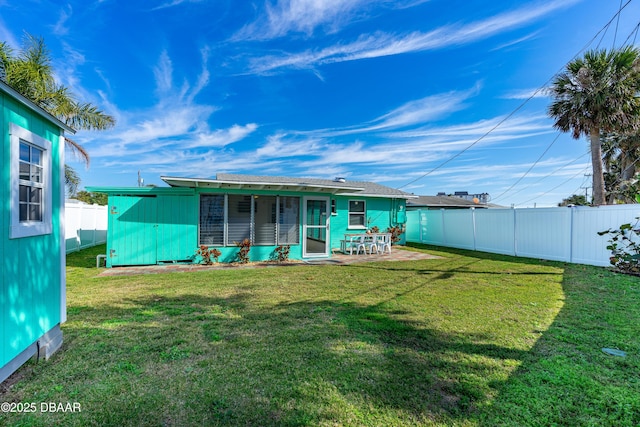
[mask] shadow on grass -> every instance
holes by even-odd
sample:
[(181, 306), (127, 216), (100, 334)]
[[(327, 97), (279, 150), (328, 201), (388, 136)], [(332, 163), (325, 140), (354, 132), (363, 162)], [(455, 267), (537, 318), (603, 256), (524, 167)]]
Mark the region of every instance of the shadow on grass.
[[(472, 417), (491, 393), (487, 378), (493, 378), (500, 365), (524, 359), (526, 352), (484, 343), (490, 338), (463, 333), (446, 334), (424, 325), (400, 320), (402, 312), (389, 312), (378, 305), (368, 306), (336, 301), (300, 302), (264, 307), (252, 306), (251, 295), (239, 293), (225, 298), (210, 298), (195, 294), (172, 297), (154, 295), (99, 307), (70, 307), (63, 360), (59, 362), (59, 379), (85, 399), (82, 413), (75, 418), (80, 424), (98, 422), (102, 425), (275, 425), (315, 425), (328, 422), (353, 425), (372, 424), (376, 425), (425, 423), (435, 420), (446, 424)], [(81, 368), (84, 360), (90, 360), (92, 368)], [(65, 399), (64, 394), (50, 399)]]
[(466, 257), (472, 257), (479, 261), (483, 260), (502, 261), (513, 263), (536, 265), (545, 264), (562, 266), (567, 264), (559, 261), (551, 261), (534, 258), (520, 257), (477, 251), (447, 247), (430, 245), (418, 243), (407, 243), (406, 246), (409, 250), (414, 249), (435, 252), (446, 253)]
[[(637, 378), (640, 367), (640, 280), (611, 272), (603, 268), (580, 265), (567, 265), (562, 283), (565, 299), (564, 305), (549, 328), (524, 357), (521, 365), (506, 382), (493, 384), (500, 392), (489, 409), (476, 418), (480, 425), (491, 426), (525, 425), (530, 426), (640, 426), (640, 382)], [(628, 352), (625, 358), (608, 355), (601, 351), (603, 347), (622, 349)]]

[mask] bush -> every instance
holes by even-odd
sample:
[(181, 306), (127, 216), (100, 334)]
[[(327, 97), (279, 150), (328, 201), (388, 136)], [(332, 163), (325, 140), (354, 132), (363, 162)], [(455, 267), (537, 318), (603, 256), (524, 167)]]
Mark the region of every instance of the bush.
[(276, 261), (281, 263), (289, 260), (290, 246), (288, 245), (280, 245), (275, 248), (274, 253), (274, 258)]
[[(202, 259), (202, 263), (206, 265), (211, 265), (214, 261), (218, 263), (218, 257), (222, 254), (218, 249), (214, 248), (209, 249), (206, 245), (201, 245), (197, 251), (196, 250), (196, 255), (199, 255)], [(213, 262), (212, 260), (213, 257)]]
[(400, 236), (405, 232), (404, 226), (399, 225), (387, 228), (386, 233), (390, 233), (391, 235), (391, 243), (394, 244), (400, 241), (401, 240)]
[(635, 217), (636, 221), (633, 225), (629, 223), (622, 224), (618, 229), (610, 229), (597, 233), (601, 236), (606, 235), (610, 235), (609, 244), (606, 248), (611, 251), (610, 263), (619, 271), (627, 274), (640, 275), (640, 230), (638, 227), (640, 217)]
[(241, 242), (233, 242), (240, 248), (237, 255), (237, 259), (239, 263), (241, 263), (245, 264), (249, 262), (249, 252), (252, 244), (250, 240), (251, 239), (246, 238)]

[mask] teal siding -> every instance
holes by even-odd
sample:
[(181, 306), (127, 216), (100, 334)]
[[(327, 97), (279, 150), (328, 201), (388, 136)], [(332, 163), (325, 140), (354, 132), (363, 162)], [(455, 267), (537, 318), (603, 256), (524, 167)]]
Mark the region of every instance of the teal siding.
[[(290, 259), (295, 260), (303, 259), (303, 201), (305, 196), (314, 197), (327, 197), (325, 194), (262, 190), (212, 189), (195, 189), (195, 194), (178, 195), (184, 188), (164, 188), (155, 190), (150, 190), (144, 195), (133, 189), (127, 195), (127, 189), (114, 189), (109, 198), (109, 222), (107, 242), (107, 266), (132, 265), (146, 265), (164, 262), (194, 260), (199, 241), (200, 194), (229, 194), (267, 196), (291, 196), (300, 198), (299, 229), (300, 243), (290, 245)], [(364, 229), (349, 229), (348, 224), (348, 200), (366, 200), (366, 215), (370, 227), (377, 226), (383, 231), (401, 221), (396, 212), (405, 210), (405, 201), (401, 199), (345, 196), (331, 196), (336, 202), (337, 214), (330, 217), (330, 248), (335, 249), (340, 248), (340, 242), (345, 233), (364, 232)], [(273, 259), (277, 245), (253, 245), (249, 253), (251, 261), (261, 261)], [(230, 242), (229, 246), (209, 246), (221, 250), (220, 262), (234, 262), (239, 249)]]
[(336, 203), (336, 213), (331, 216), (331, 247), (335, 249), (340, 247), (340, 242), (344, 237), (344, 233), (356, 233), (365, 232), (366, 230), (359, 228), (353, 228), (349, 227), (348, 216), (349, 200), (364, 200), (366, 203), (366, 219), (369, 228), (376, 226), (383, 231), (392, 226), (398, 225), (405, 218), (399, 218), (397, 212), (406, 210), (405, 199), (395, 199), (364, 197), (349, 196), (334, 196)]
[[(0, 152), (0, 162), (2, 169), (0, 180), (0, 217), (2, 224), (0, 231), (0, 264), (2, 273), (0, 278), (0, 369), (61, 321), (61, 258), (65, 256), (61, 249), (61, 191), (65, 190), (60, 186), (59, 129), (55, 126), (3, 93), (0, 93), (0, 129), (2, 141)], [(14, 123), (52, 142), (51, 156), (52, 180), (50, 189), (52, 193), (52, 233), (48, 235), (10, 239), (10, 148), (9, 123)]]
[(157, 219), (158, 228), (157, 233), (157, 257), (158, 261), (187, 260), (193, 258), (197, 243), (198, 217), (198, 213), (197, 198), (193, 196), (163, 196), (158, 198)]
[(157, 264), (157, 234), (156, 211), (157, 202), (155, 197), (116, 196), (110, 205), (109, 210), (108, 228), (113, 231), (112, 239), (108, 238), (107, 257), (107, 264), (111, 266), (126, 265), (142, 265)]

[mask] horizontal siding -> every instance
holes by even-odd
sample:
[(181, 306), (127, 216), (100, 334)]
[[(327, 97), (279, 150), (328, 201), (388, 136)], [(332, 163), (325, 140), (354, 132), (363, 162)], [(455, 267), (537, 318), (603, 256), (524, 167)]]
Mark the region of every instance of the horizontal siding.
[[(0, 132), (2, 132), (2, 147), (0, 151), (0, 163), (2, 167), (0, 187), (0, 217), (2, 224), (0, 231), (0, 265), (2, 273), (0, 278), (0, 367), (4, 366), (61, 321), (61, 259), (64, 255), (61, 250), (62, 237), (60, 224), (62, 191), (60, 171), (59, 129), (5, 95), (0, 95), (2, 114), (0, 118)], [(9, 239), (10, 209), (10, 142), (8, 133), (9, 123), (14, 123), (52, 142), (51, 156), (52, 180), (50, 187), (52, 194), (52, 234), (15, 239)]]

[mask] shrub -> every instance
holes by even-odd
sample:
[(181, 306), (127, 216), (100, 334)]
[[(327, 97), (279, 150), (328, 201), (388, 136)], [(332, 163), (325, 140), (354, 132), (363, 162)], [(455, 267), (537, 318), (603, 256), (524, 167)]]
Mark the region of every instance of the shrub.
[(288, 261), (289, 257), (290, 249), (290, 245), (280, 245), (275, 248), (274, 253), (274, 258), (280, 263)]
[[(218, 257), (222, 254), (218, 249), (214, 248), (209, 249), (206, 245), (201, 245), (197, 251), (196, 250), (196, 255), (199, 255), (202, 259), (202, 263), (206, 265), (211, 265), (214, 261), (218, 263)], [(213, 257), (213, 262), (212, 260)]]
[(601, 236), (606, 235), (610, 235), (609, 243), (606, 248), (611, 251), (610, 264), (614, 266), (619, 271), (627, 274), (640, 275), (640, 230), (638, 227), (640, 217), (637, 217), (635, 224), (626, 223), (621, 225), (618, 229), (610, 229), (597, 233)]
[(240, 248), (237, 257), (238, 262), (245, 264), (249, 262), (249, 252), (252, 244), (250, 240), (251, 239), (246, 238), (241, 242), (233, 242)]
[(392, 244), (394, 244), (401, 240), (400, 236), (405, 232), (404, 226), (402, 225), (398, 225), (391, 227), (387, 228), (386, 233), (390, 233), (391, 235), (391, 240)]

